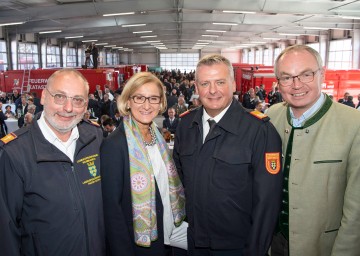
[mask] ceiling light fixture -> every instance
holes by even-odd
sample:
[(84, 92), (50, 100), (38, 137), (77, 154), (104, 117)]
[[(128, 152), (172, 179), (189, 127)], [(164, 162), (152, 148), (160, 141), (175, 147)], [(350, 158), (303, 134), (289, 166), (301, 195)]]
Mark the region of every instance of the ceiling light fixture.
[(142, 36), (139, 38), (153, 38), (158, 36), (156, 35), (151, 35), (147, 36)]
[(126, 25), (122, 25), (122, 27), (131, 27), (142, 26), (146, 26), (146, 24), (124, 24)]
[(346, 19), (360, 19), (360, 16), (341, 16), (341, 18)]
[(148, 43), (155, 43), (162, 42), (160, 40), (158, 41), (145, 41)]
[(290, 36), (301, 36), (302, 34), (288, 33), (279, 33), (279, 35)]
[(117, 13), (107, 14), (103, 14), (104, 17), (111, 16), (117, 16), (128, 15), (132, 15), (136, 13), (134, 12), (125, 12), (123, 13)]
[(206, 30), (206, 32), (210, 32), (219, 33), (224, 33), (228, 31), (220, 30)]
[(106, 47), (116, 47), (116, 45), (105, 45), (107, 46), (103, 46)]
[(151, 33), (154, 31), (135, 31), (131, 33), (137, 34), (144, 33)]
[(239, 24), (235, 23), (225, 23), (215, 22), (211, 24), (216, 25), (226, 25), (235, 26)]
[(45, 31), (39, 32), (39, 34), (43, 34), (54, 33), (59, 33), (63, 31), (61, 30), (54, 30), (52, 31)]
[(212, 35), (204, 34), (206, 35), (202, 35), (200, 36), (207, 37), (220, 37), (217, 35)]
[(265, 40), (281, 40), (283, 38), (262, 38)]
[(99, 40), (83, 40), (85, 41), (81, 41), (84, 42), (97, 42)]
[(14, 22), (10, 23), (6, 23), (0, 24), (0, 26), (4, 26), (19, 25), (26, 23), (24, 22)]
[(200, 42), (213, 42), (213, 40), (197, 40)]
[(316, 27), (303, 27), (303, 29), (316, 30), (329, 30), (330, 28)]
[(316, 34), (315, 34), (299, 33), (279, 33), (279, 35), (290, 36), (320, 36)]
[(108, 43), (96, 43), (96, 45), (108, 45)]
[(73, 36), (65, 37), (65, 39), (69, 39), (78, 38), (82, 38), (85, 36), (80, 35), (82, 36)]
[(224, 10), (221, 12), (226, 13), (241, 14), (254, 14), (257, 12), (249, 11), (242, 11), (228, 10)]

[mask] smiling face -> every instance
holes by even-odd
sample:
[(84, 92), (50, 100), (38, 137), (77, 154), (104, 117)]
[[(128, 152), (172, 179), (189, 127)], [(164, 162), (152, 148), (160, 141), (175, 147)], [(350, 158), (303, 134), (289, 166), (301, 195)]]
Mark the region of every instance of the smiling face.
[(196, 85), (199, 97), (206, 111), (210, 116), (214, 117), (227, 107), (232, 101), (233, 97), (233, 93), (235, 90), (235, 81), (231, 77), (227, 66), (223, 62), (218, 64), (208, 65), (202, 65), (198, 67), (196, 71), (197, 75)]
[(135, 103), (132, 97), (135, 96), (153, 97), (152, 96), (158, 97), (162, 96), (159, 89), (159, 86), (153, 82), (149, 82), (144, 84), (137, 89), (130, 97), (127, 103), (130, 108), (130, 110), (132, 117), (137, 123), (140, 128), (149, 127), (154, 118), (159, 114), (160, 107), (160, 103), (156, 104), (151, 104), (147, 98), (143, 104)]
[(73, 107), (71, 98), (68, 98), (63, 105), (56, 104), (52, 95), (61, 94), (72, 97), (77, 96), (82, 97), (87, 100), (87, 91), (82, 79), (74, 74), (69, 72), (62, 72), (54, 77), (42, 94), (41, 102), (44, 106), (44, 112), (45, 120), (49, 126), (60, 139), (66, 139), (71, 134), (71, 130), (80, 122), (87, 108), (87, 104), (79, 108)]
[(279, 84), (279, 89), (284, 100), (289, 104), (293, 111), (295, 117), (299, 117), (314, 104), (319, 99), (321, 92), (321, 87), (324, 77), (324, 72), (321, 66), (319, 67), (315, 57), (309, 52), (305, 50), (299, 50), (297, 51), (291, 51), (282, 56), (279, 60), (277, 67), (277, 77), (286, 76), (297, 76), (305, 73), (306, 72), (313, 72), (317, 71), (314, 76), (314, 81), (305, 83), (300, 82), (298, 78), (294, 78), (294, 82), (292, 85), (285, 87)]

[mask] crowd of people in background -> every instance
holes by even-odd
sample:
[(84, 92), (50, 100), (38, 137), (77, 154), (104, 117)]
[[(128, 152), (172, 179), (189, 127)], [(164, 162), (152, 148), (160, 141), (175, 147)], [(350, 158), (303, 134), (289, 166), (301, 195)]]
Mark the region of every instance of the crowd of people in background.
[[(309, 46), (295, 45), (287, 48), (276, 59), (274, 69), (278, 82), (273, 84), (271, 91), (266, 92), (264, 85), (255, 86), (242, 95), (237, 93), (232, 64), (225, 57), (217, 54), (205, 56), (197, 63), (196, 72), (182, 73), (178, 70), (158, 72), (138, 72), (114, 91), (108, 85), (97, 85), (95, 91), (89, 91), (89, 84), (81, 73), (74, 69), (60, 69), (50, 76), (40, 98), (35, 93), (20, 93), (15, 89), (11, 95), (0, 92), (0, 113), (1, 135), (7, 135), (0, 140), (0, 251), (5, 255), (69, 255), (198, 256), (268, 255), (270, 249), (272, 256), (307, 255), (359, 255), (359, 250), (360, 176), (359, 147), (360, 113), (352, 108), (360, 109), (360, 103), (355, 106), (352, 96), (347, 91), (339, 103), (322, 91), (325, 70), (319, 53)], [(7, 134), (5, 119), (16, 118), (21, 130)], [(164, 119), (161, 127), (154, 121), (161, 113)]]
[[(195, 71), (181, 73), (181, 70), (165, 70), (161, 72), (152, 72), (163, 84), (166, 95), (167, 103), (167, 109), (162, 115), (164, 119), (162, 128), (160, 127), (165, 137), (167, 133), (175, 134), (177, 125), (181, 119), (181, 114), (187, 111), (198, 107), (202, 105), (195, 89)], [(117, 110), (116, 102), (126, 84), (126, 80), (120, 87), (114, 91), (110, 89), (108, 85), (96, 85), (95, 91), (89, 93), (88, 110), (83, 119), (88, 119), (99, 123), (103, 130), (104, 137), (107, 137), (119, 124), (122, 119), (121, 113)], [(15, 89), (12, 94), (7, 95), (4, 91), (0, 93), (0, 103), (5, 104), (5, 113), (0, 114), (1, 136), (7, 135), (7, 128), (4, 121), (8, 118), (14, 118), (18, 119), (18, 127), (20, 128), (29, 124), (32, 120), (35, 114), (43, 110), (38, 97), (35, 92), (21, 94)], [(282, 97), (276, 82), (274, 82), (271, 91), (266, 92), (264, 84), (250, 89), (241, 96), (236, 91), (234, 95), (242, 104), (245, 108), (258, 111), (263, 113), (267, 112), (268, 108), (275, 104), (283, 101)], [(343, 98), (338, 101), (343, 104), (360, 110), (360, 93), (358, 96), (359, 103), (355, 106), (352, 96), (346, 91)], [(15, 104), (15, 112), (11, 110), (11, 103)], [(168, 120), (174, 118), (174, 122)]]

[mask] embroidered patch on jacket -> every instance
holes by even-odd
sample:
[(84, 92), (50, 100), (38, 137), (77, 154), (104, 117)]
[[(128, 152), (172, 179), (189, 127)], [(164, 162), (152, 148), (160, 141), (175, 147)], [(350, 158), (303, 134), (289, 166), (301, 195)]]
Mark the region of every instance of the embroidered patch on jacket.
[(271, 174), (277, 174), (280, 170), (280, 153), (278, 152), (276, 153), (265, 153), (265, 158), (266, 170)]
[(95, 183), (100, 181), (101, 178), (98, 172), (97, 168), (95, 164), (96, 158), (100, 156), (98, 154), (94, 154), (83, 158), (77, 161), (77, 163), (79, 163), (86, 164), (88, 168), (89, 172), (89, 173), (92, 178), (89, 179), (84, 181), (83, 184), (91, 185)]
[(17, 138), (17, 135), (13, 133), (10, 133), (8, 134), (2, 138), (1, 137), (1, 141), (5, 144), (6, 144)]

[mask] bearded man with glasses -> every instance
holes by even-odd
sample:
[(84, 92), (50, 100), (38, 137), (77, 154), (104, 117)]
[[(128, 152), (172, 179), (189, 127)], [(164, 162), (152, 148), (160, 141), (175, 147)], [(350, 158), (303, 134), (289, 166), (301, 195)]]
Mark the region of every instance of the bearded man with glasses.
[(267, 112), (281, 137), (284, 155), (282, 207), (279, 218), (278, 229), (274, 237), (271, 248), (271, 256), (285, 255), (300, 256), (359, 255), (360, 249), (360, 224), (359, 220), (360, 212), (360, 146), (360, 113), (353, 109), (333, 101), (325, 94), (321, 92), (325, 72), (319, 53), (310, 47), (303, 45), (295, 45), (285, 49), (276, 60), (274, 69), (279, 85), (279, 89), (285, 102), (274, 105)]
[(33, 255), (74, 256), (83, 255), (92, 256), (105, 255), (105, 240), (102, 205), (100, 174), (100, 146), (103, 137), (101, 129), (96, 125), (82, 119), (87, 107), (89, 87), (88, 82), (78, 71), (71, 69), (64, 69), (55, 72), (48, 80), (46, 87), (43, 91), (41, 101), (44, 107), (44, 111), (36, 115), (32, 123), (2, 138), (0, 144), (0, 249), (1, 255)]

